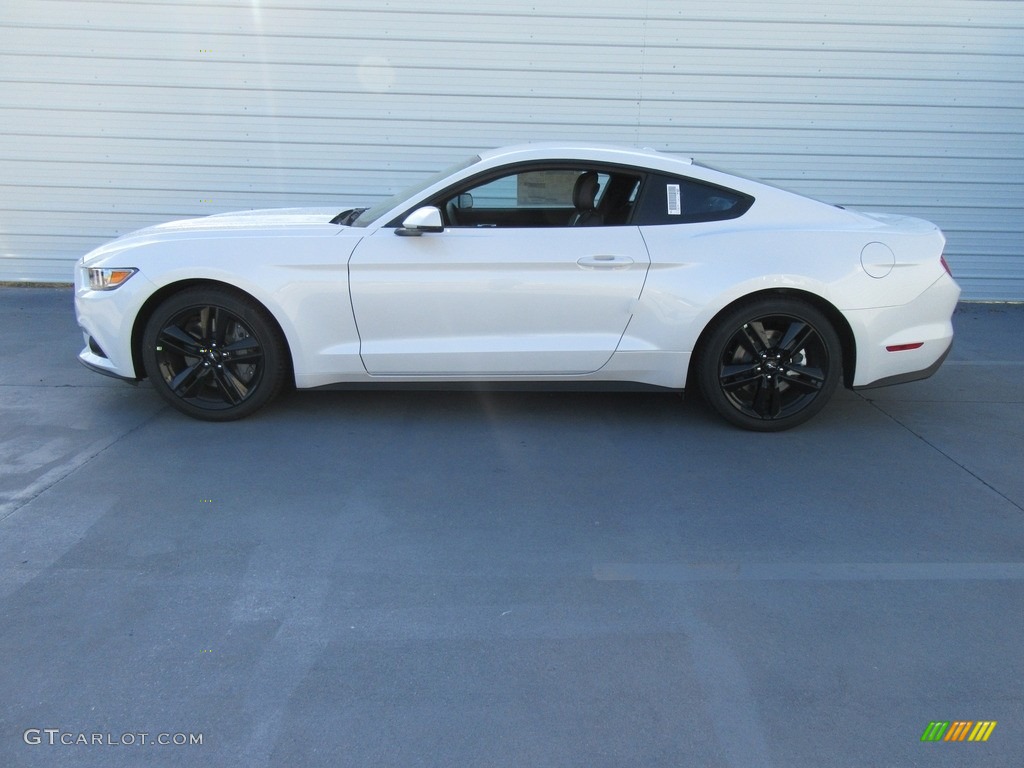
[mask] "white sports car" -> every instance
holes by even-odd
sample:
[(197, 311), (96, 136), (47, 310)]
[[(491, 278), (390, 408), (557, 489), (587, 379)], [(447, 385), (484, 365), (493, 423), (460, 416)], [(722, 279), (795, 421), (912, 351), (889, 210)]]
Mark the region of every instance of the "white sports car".
[(249, 211), (168, 223), (129, 234), (86, 255), (76, 268), (76, 310), (86, 341), (79, 359), (92, 370), (133, 381), (148, 377), (160, 395), (184, 414), (213, 421), (241, 418), (263, 407), (288, 383), (300, 388), (405, 384), (442, 388), (469, 382), (502, 388), (512, 385), (697, 388), (716, 411), (735, 425), (764, 432), (794, 427), (822, 409), (837, 386), (872, 387), (924, 378), (936, 371), (952, 344), (951, 316), (960, 292), (942, 255), (945, 239), (933, 224), (917, 219), (843, 209), (656, 151), (596, 146), (536, 144), (484, 152), (370, 208)]

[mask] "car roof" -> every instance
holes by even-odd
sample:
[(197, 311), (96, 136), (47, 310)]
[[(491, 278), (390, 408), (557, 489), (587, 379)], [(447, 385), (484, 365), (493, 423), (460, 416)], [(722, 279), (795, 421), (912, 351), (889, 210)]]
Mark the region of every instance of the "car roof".
[(830, 217), (840, 216), (847, 219), (855, 214), (846, 210), (839, 214), (840, 209), (830, 204), (757, 180), (697, 162), (693, 158), (655, 150), (610, 144), (575, 142), (538, 142), (501, 147), (479, 153), (481, 163), (469, 167), (464, 173), (471, 174), (482, 167), (493, 168), (520, 162), (565, 161), (578, 161), (627, 166), (700, 180), (743, 192), (763, 200), (774, 199), (781, 205), (800, 205), (820, 212), (828, 210)]
[(664, 153), (648, 148), (641, 149), (622, 145), (574, 142), (538, 142), (502, 147), (483, 151), (479, 153), (481, 160), (489, 164), (494, 163), (550, 159), (567, 160), (577, 159), (591, 161), (619, 163), (657, 168), (662, 168), (680, 165), (691, 166), (694, 161), (689, 157)]

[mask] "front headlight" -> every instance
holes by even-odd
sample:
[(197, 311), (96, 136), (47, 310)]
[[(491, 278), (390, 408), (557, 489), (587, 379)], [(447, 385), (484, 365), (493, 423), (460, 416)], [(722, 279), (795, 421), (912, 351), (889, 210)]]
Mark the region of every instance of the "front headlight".
[(103, 291), (112, 290), (122, 285), (133, 275), (138, 271), (136, 268), (87, 268), (88, 279), (89, 287), (93, 290)]

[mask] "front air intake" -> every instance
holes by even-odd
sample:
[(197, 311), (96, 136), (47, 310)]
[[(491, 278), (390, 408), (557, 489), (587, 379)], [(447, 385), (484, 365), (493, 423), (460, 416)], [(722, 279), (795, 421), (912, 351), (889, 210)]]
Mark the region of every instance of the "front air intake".
[(106, 354), (102, 349), (90, 335), (88, 341), (88, 346), (91, 352), (102, 358), (108, 359)]

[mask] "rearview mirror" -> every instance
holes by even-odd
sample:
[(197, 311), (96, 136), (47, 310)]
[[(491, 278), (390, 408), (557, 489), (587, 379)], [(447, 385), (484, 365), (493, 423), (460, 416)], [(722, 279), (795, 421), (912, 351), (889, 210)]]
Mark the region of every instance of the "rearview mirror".
[(394, 230), (396, 234), (402, 236), (420, 236), (425, 233), (439, 233), (445, 231), (440, 210), (432, 206), (425, 206), (414, 211), (406, 217), (401, 227)]

